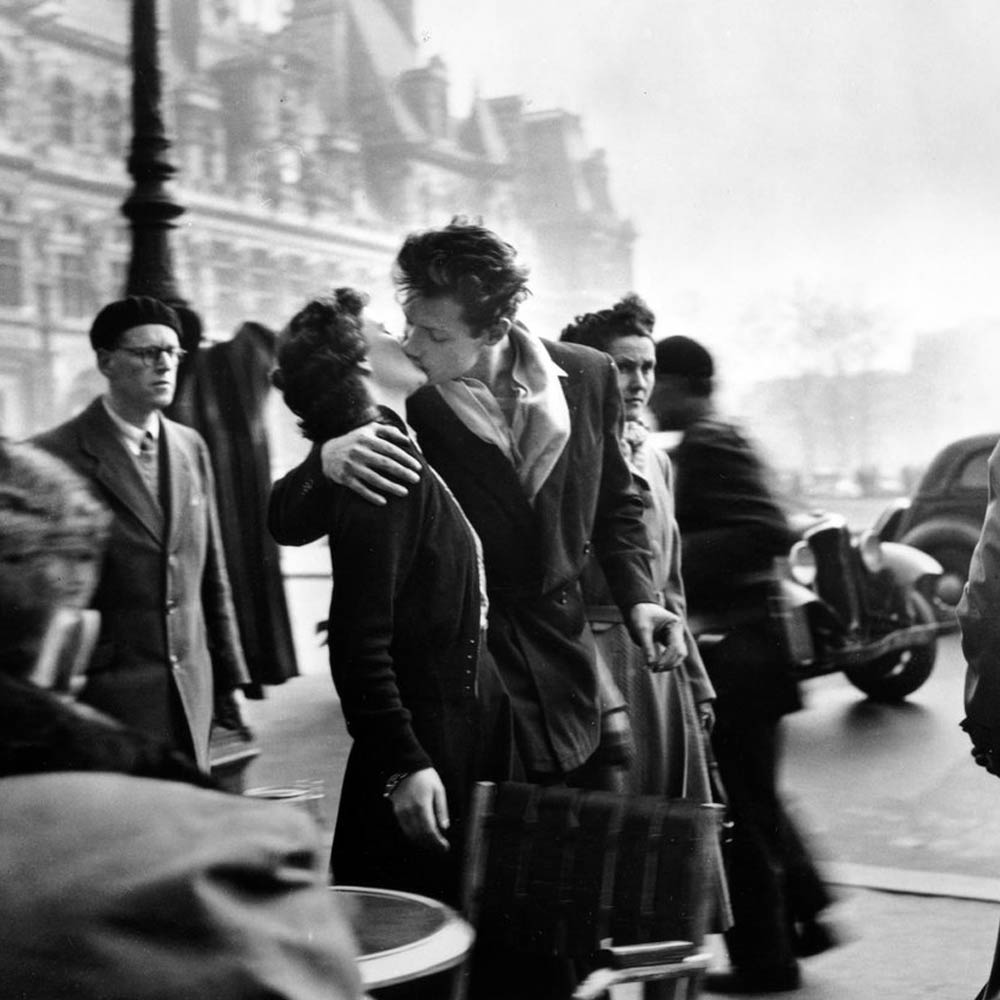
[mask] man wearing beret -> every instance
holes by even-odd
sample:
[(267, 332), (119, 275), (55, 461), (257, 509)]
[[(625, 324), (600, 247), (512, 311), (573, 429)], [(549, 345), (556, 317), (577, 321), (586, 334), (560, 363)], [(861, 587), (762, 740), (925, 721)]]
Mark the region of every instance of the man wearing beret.
[(65, 460), (90, 481), (114, 513), (111, 537), (93, 606), (102, 613), (101, 633), (80, 699), (192, 756), (203, 770), (209, 770), (209, 734), (215, 714), (239, 718), (233, 691), (249, 681), (238, 635), (222, 548), (209, 452), (202, 438), (192, 430), (162, 417), (175, 394), (177, 369), (184, 352), (180, 349), (181, 319), (173, 309), (152, 297), (131, 296), (107, 305), (95, 318), (89, 335), (99, 368), (109, 387), (78, 416), (35, 439), (37, 444)]

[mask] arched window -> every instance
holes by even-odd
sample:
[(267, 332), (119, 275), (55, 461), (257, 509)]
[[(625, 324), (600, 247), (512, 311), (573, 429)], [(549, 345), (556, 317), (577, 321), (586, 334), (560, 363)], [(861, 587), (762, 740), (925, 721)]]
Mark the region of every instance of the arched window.
[(104, 152), (110, 157), (117, 159), (123, 156), (125, 152), (124, 143), (124, 129), (125, 125), (123, 103), (117, 94), (109, 92), (104, 96), (101, 112), (102, 143)]
[(75, 137), (75, 99), (72, 85), (67, 79), (60, 77), (54, 82), (52, 90), (52, 136), (55, 142), (65, 145), (72, 145)]

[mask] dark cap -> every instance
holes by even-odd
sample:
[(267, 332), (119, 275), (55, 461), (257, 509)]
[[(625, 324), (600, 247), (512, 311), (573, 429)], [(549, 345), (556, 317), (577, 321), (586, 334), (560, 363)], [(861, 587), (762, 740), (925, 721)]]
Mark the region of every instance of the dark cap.
[(97, 315), (90, 329), (90, 341), (94, 350), (115, 348), (124, 332), (136, 327), (149, 324), (164, 325), (174, 330), (180, 340), (184, 333), (182, 322), (176, 311), (158, 299), (147, 296), (129, 296), (106, 305)]
[(655, 349), (656, 364), (655, 369), (657, 375), (677, 375), (695, 378), (712, 378), (714, 374), (714, 363), (711, 355), (704, 347), (691, 338), (681, 335), (674, 335), (657, 342)]

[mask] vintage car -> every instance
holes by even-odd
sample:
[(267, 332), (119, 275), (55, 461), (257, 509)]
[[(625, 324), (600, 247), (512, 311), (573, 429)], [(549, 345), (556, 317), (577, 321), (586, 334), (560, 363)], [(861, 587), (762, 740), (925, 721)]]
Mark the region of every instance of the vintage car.
[(1000, 438), (1000, 433), (988, 433), (963, 438), (946, 446), (932, 460), (911, 496), (896, 499), (881, 514), (874, 529), (882, 540), (907, 544), (926, 552), (941, 564), (943, 572), (936, 585), (934, 602), (939, 618), (953, 622), (955, 608), (963, 590), (972, 553), (979, 536), (986, 507), (988, 479), (987, 459)]
[[(853, 532), (842, 515), (819, 511), (798, 511), (789, 521), (798, 537), (787, 557), (776, 560), (773, 574), (755, 574), (765, 597), (777, 647), (782, 649), (795, 675), (802, 680), (839, 672), (873, 701), (899, 702), (918, 689), (929, 677), (936, 661), (937, 637), (942, 628), (931, 604), (941, 566), (925, 553), (907, 545), (882, 541), (873, 531)], [(710, 615), (689, 616), (689, 623), (703, 651), (724, 639), (728, 631), (741, 620), (739, 608)]]

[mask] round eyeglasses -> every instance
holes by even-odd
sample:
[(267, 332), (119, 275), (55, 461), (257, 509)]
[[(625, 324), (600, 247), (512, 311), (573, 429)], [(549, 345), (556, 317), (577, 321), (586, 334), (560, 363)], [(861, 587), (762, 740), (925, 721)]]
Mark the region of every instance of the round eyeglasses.
[(181, 348), (170, 346), (133, 347), (121, 346), (116, 349), (127, 353), (139, 360), (145, 367), (152, 368), (158, 363), (161, 357), (171, 364), (178, 364), (186, 357), (188, 352)]

